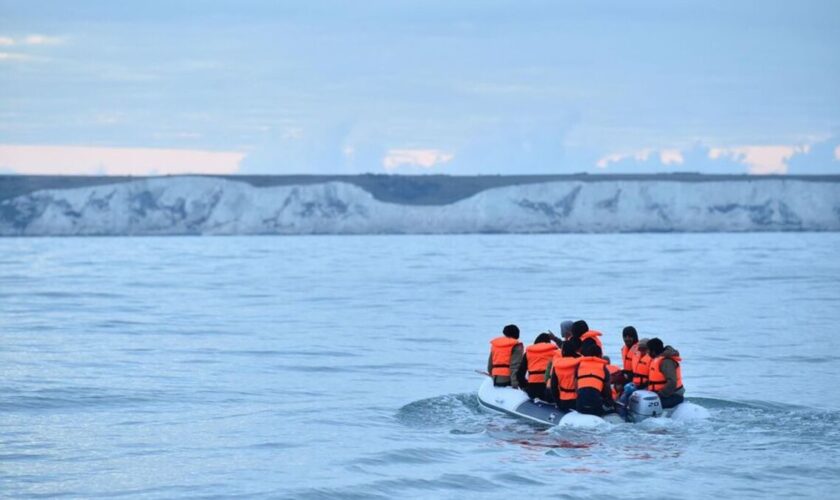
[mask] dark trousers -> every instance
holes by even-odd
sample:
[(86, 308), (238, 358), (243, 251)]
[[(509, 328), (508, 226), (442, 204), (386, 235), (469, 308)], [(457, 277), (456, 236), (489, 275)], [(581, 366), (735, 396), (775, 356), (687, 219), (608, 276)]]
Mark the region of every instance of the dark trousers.
[(580, 413), (600, 416), (604, 416), (603, 400), (600, 392), (593, 388), (583, 388), (578, 391), (575, 409)]
[(541, 400), (546, 401), (546, 389), (544, 383), (529, 383), (525, 388), (526, 392), (532, 400), (536, 398)]
[(576, 399), (570, 400), (561, 400), (556, 402), (556, 406), (563, 411), (570, 411), (576, 409)]
[(664, 398), (660, 396), (661, 403), (663, 408), (672, 408), (678, 405), (684, 401), (684, 396), (679, 394), (673, 394)]

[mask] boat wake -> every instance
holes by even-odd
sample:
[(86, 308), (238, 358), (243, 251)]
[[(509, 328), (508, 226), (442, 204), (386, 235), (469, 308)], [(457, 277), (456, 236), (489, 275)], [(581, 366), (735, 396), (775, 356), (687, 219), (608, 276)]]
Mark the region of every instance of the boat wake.
[(614, 415), (605, 419), (573, 413), (564, 416), (558, 425), (548, 429), (544, 426), (483, 409), (477, 401), (475, 393), (459, 393), (440, 396), (414, 401), (397, 410), (396, 419), (405, 426), (417, 428), (436, 429), (454, 434), (469, 434), (486, 433), (497, 436), (510, 434), (510, 439), (521, 439), (523, 435), (547, 434), (562, 435), (567, 432), (584, 431), (599, 433), (610, 432), (649, 432), (654, 433), (691, 431), (726, 430), (747, 429), (751, 432), (770, 432), (781, 427), (811, 433), (829, 433), (840, 438), (840, 411), (811, 408), (766, 401), (735, 401), (711, 398), (689, 398), (668, 418), (650, 418), (637, 424), (627, 423)]

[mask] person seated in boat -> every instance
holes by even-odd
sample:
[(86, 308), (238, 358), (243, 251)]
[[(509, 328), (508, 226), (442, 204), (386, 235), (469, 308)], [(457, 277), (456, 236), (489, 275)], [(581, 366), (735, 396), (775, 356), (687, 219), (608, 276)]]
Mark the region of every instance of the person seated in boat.
[(580, 340), (585, 333), (589, 331), (589, 327), (586, 321), (582, 320), (578, 320), (572, 323), (571, 330), (571, 337), (576, 338)]
[(647, 348), (648, 338), (643, 338), (636, 343), (637, 352), (634, 355), (632, 362), (632, 369), (631, 378), (624, 386), (620, 397), (618, 401), (620, 408), (625, 408), (630, 396), (637, 390), (646, 388), (647, 384), (650, 361), (651, 361)]
[(609, 356), (605, 355), (601, 357), (607, 362), (607, 368), (610, 375), (609, 381), (612, 399), (614, 401), (618, 400), (621, 395), (626, 380), (622, 368), (612, 364)]
[(632, 367), (632, 379), (631, 381), (635, 388), (645, 388), (647, 384), (649, 372), (649, 367), (651, 359), (648, 351), (647, 344), (649, 339), (645, 338), (641, 338), (637, 344), (638, 352), (634, 355)]
[(657, 338), (652, 338), (646, 343), (651, 359), (650, 363), (647, 388), (659, 395), (663, 408), (672, 408), (683, 402), (685, 390), (682, 382), (679, 352), (671, 346), (664, 346), (662, 341)]
[(581, 342), (585, 342), (588, 340), (593, 340), (597, 346), (603, 350), (603, 344), (601, 339), (602, 333), (596, 330), (589, 330), (583, 334), (580, 338)]
[(493, 379), (494, 386), (502, 387), (509, 386), (517, 389), (526, 382), (520, 375), (524, 351), (523, 344), (519, 341), (520, 331), (516, 325), (510, 324), (503, 328), (503, 336), (497, 337), (490, 342), (491, 348), (488, 360), (487, 371)]
[(572, 336), (578, 339), (582, 343), (591, 338), (597, 345), (603, 349), (603, 345), (600, 339), (602, 335), (601, 331), (591, 330), (585, 320), (578, 320), (573, 323), (572, 328)]
[[(552, 336), (552, 339), (558, 347), (558, 351), (555, 352), (555, 355), (562, 356), (562, 348), (564, 344), (573, 340), (573, 328), (574, 322), (570, 320), (565, 320), (561, 322), (560, 329), (560, 336), (559, 338), (549, 331), (548, 333)], [(550, 359), (546, 367), (545, 373), (546, 396), (547, 397), (546, 401), (553, 401), (551, 391), (549, 389), (551, 373), (552, 363)], [(579, 341), (577, 341), (576, 346), (579, 346)]]
[(580, 341), (573, 337), (569, 340), (564, 342), (559, 352), (555, 352), (553, 357), (548, 366), (546, 375), (549, 386), (548, 394), (549, 398), (560, 410), (569, 411), (575, 409), (577, 396), (575, 385), (575, 374), (580, 358), (578, 353)]
[(526, 348), (523, 361), (521, 365), (527, 368), (527, 384), (524, 389), (532, 399), (536, 399), (546, 400), (546, 369), (549, 362), (558, 350), (558, 346), (553, 342), (557, 340), (557, 337), (549, 333), (541, 333), (536, 338), (533, 344)]
[(638, 352), (638, 342), (639, 340), (637, 330), (632, 326), (625, 326), (622, 332), (622, 337), (624, 344), (621, 351), (622, 357), (622, 368), (624, 371), (626, 377), (632, 377), (633, 373), (633, 364), (634, 358)]
[(565, 341), (569, 340), (572, 336), (572, 327), (574, 322), (569, 320), (561, 321), (560, 329), (561, 335), (561, 341)]
[(580, 413), (601, 416), (605, 414), (605, 407), (611, 407), (613, 403), (609, 381), (610, 375), (607, 366), (607, 361), (603, 359), (601, 348), (590, 338), (582, 344), (581, 350), (582, 356), (579, 360), (576, 372), (576, 393), (577, 397), (575, 409)]

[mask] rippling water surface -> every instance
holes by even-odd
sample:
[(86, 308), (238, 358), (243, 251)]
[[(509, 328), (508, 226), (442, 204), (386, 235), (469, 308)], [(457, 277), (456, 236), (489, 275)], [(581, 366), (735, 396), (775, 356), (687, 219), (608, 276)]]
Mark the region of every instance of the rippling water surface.
[[(595, 496), (637, 498), (833, 496), (840, 486), (840, 260), (840, 234), (543, 235), (191, 238), (0, 239), (0, 495), (20, 498), (50, 496), (232, 497), (237, 495), (300, 498), (392, 498), (397, 497), (508, 498), (519, 493), (566, 498)], [(634, 323), (643, 336), (658, 335), (681, 351), (688, 398), (711, 411), (709, 420), (686, 422), (664, 420), (599, 427), (543, 429), (479, 410), (475, 398), (490, 339), (508, 322), (518, 323), (527, 342), (544, 329), (558, 330), (560, 321), (581, 317), (605, 333), (607, 353), (618, 359), (621, 327)]]

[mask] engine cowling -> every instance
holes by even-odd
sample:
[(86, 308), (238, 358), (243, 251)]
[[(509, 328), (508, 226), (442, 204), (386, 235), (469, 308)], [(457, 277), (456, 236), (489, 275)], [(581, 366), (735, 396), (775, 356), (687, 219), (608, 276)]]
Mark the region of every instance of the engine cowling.
[(664, 412), (659, 396), (654, 392), (645, 390), (637, 390), (631, 394), (628, 402), (627, 415), (627, 419), (634, 422), (638, 422), (651, 417), (659, 417), (663, 416)]

